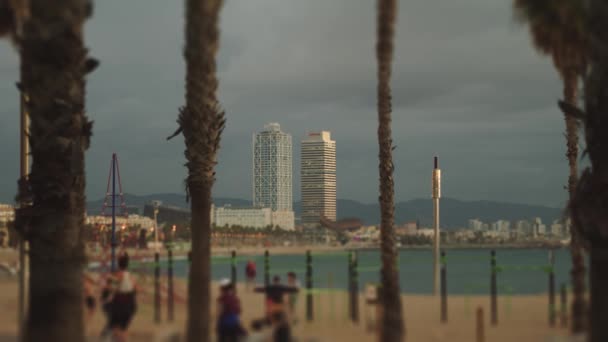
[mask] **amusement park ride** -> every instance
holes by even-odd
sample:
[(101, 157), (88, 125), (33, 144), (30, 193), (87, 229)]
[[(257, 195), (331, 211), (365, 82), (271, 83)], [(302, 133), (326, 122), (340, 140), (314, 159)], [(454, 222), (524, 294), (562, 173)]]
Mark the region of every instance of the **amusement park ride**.
[[(116, 153), (113, 153), (111, 163), (108, 179), (106, 193), (102, 209), (102, 216), (107, 217), (111, 217), (111, 270), (114, 271), (116, 266), (116, 259), (115, 255), (116, 247), (119, 245), (116, 238), (116, 216), (128, 217), (127, 209), (122, 188), (118, 160)], [(108, 236), (105, 234), (106, 230), (106, 225), (102, 223), (98, 231), (103, 232), (103, 236)], [(117, 207), (116, 198), (119, 197), (120, 203)], [(118, 195), (116, 192), (116, 183), (118, 180)], [(109, 213), (107, 209), (111, 209)]]

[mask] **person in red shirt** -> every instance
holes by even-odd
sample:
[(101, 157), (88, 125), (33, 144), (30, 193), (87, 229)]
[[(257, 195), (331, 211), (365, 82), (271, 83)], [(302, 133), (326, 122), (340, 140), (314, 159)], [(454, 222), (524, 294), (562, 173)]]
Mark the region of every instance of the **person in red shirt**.
[(251, 290), (251, 288), (255, 286), (256, 276), (257, 276), (256, 265), (252, 260), (249, 260), (246, 265), (245, 271), (246, 275), (246, 288), (247, 290)]

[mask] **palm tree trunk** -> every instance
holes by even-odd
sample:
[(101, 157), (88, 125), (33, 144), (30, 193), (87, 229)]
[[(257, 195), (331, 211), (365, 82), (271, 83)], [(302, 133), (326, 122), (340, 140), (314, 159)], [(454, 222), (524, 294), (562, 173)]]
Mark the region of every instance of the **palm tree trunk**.
[(219, 30), (218, 25), (221, 0), (186, 0), (186, 44), (184, 55), (186, 62), (186, 106), (181, 108), (178, 121), (185, 139), (188, 174), (187, 189), (192, 200), (191, 204), (192, 260), (188, 286), (189, 292), (187, 330), (187, 340), (191, 342), (210, 341), (210, 308), (211, 304), (210, 293), (210, 249), (211, 227), (210, 217), (212, 188), (214, 181), (216, 159), (221, 133), (225, 124), (224, 115), (219, 106), (216, 93), (218, 84), (216, 76), (216, 58), (219, 42)]
[(585, 83), (585, 105), (584, 122), (586, 143), (590, 161), (592, 166), (583, 172), (577, 186), (571, 205), (573, 221), (578, 225), (581, 236), (590, 247), (590, 287), (589, 342), (603, 342), (608, 340), (608, 276), (606, 272), (608, 265), (608, 155), (605, 150), (608, 145), (608, 32), (605, 28), (605, 24), (608, 20), (608, 3), (604, 0), (591, 0), (589, 5), (587, 26), (590, 45), (589, 68)]
[[(209, 227), (210, 217), (211, 197), (211, 186), (198, 186), (194, 185), (189, 187), (191, 198), (192, 213), (191, 224), (196, 229), (192, 229), (192, 260), (190, 268), (188, 288), (188, 310), (187, 339), (192, 342), (197, 341), (210, 341), (210, 308), (211, 304), (210, 295), (210, 283), (211, 279), (210, 262), (210, 231)], [(200, 209), (195, 210), (195, 207)]]
[(383, 310), (383, 316), (380, 337), (381, 342), (395, 342), (403, 340), (405, 333), (404, 324), (402, 318), (402, 310), (397, 263), (397, 253), (395, 241), (394, 222), (394, 188), (393, 173), (394, 167), (392, 159), (391, 114), (391, 96), (390, 83), (396, 13), (396, 0), (378, 0), (377, 50), (378, 68), (378, 115), (379, 125), (378, 129), (379, 157), (380, 195), (379, 199), (381, 211), (381, 249), (382, 265), (381, 276), (382, 280), (381, 303)]
[[(571, 276), (573, 292), (572, 313), (572, 324), (571, 328), (573, 335), (585, 332), (585, 323), (587, 315), (585, 297), (585, 262), (581, 243), (579, 240), (578, 226), (573, 222), (571, 226), (571, 244), (570, 248), (571, 252), (572, 264)], [(567, 142), (567, 156), (569, 164), (569, 169), (568, 190), (571, 199), (575, 191), (578, 177), (578, 125), (576, 119), (569, 113), (565, 113), (566, 132)], [(576, 70), (569, 68), (563, 73), (564, 89), (564, 98), (566, 102), (574, 106), (577, 106), (577, 87), (578, 83)]]
[(20, 199), (33, 204), (29, 207), (20, 208), (18, 214), (20, 225), (30, 242), (30, 258), (29, 307), (23, 341), (84, 341), (82, 274), (85, 262), (84, 237), (85, 196), (84, 151), (88, 148), (91, 131), (91, 125), (84, 113), (86, 59), (87, 51), (83, 45), (82, 31), (87, 12), (86, 0), (30, 0), (31, 16), (24, 26), (22, 39), (20, 43), (22, 63), (21, 70), (23, 86), (22, 90), (28, 97), (27, 107), (30, 117), (30, 137), (32, 164), (29, 187), (20, 189)]
[(608, 287), (608, 274), (606, 271), (608, 267), (607, 245), (600, 247), (594, 247), (591, 251), (590, 273), (591, 295), (589, 315), (591, 319), (590, 322), (589, 341), (593, 342), (608, 341), (608, 296), (605, 291)]

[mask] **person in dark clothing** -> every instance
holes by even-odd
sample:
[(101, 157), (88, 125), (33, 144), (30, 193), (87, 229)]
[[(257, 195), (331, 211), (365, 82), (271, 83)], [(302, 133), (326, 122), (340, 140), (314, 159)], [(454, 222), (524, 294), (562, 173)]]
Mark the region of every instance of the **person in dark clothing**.
[(127, 330), (130, 323), (137, 310), (136, 299), (136, 295), (138, 287), (133, 276), (128, 272), (129, 258), (126, 253), (118, 257), (118, 266), (119, 270), (113, 275), (113, 280), (115, 285), (112, 290), (111, 310), (110, 319), (110, 324), (115, 340), (121, 342), (127, 340)]
[(107, 322), (103, 329), (101, 333), (101, 337), (104, 337), (111, 332), (110, 324), (111, 320), (112, 302), (112, 285), (113, 281), (111, 277), (107, 277), (106, 283), (102, 289), (100, 299), (101, 306)]
[(218, 299), (218, 306), (219, 310), (217, 328), (218, 342), (237, 342), (244, 336), (247, 334), (240, 321), (240, 315), (241, 311), (240, 302), (234, 290), (234, 285), (227, 279), (225, 279), (220, 282), (220, 295)]
[(294, 293), (299, 291), (297, 287), (292, 286), (288, 286), (281, 284), (279, 275), (273, 278), (273, 283), (267, 286), (263, 287), (256, 287), (254, 291), (260, 293), (265, 293), (266, 297), (266, 316), (269, 320), (274, 312), (284, 312), (284, 295), (287, 293)]
[(291, 336), (291, 332), (289, 324), (285, 313), (279, 311), (272, 314), (271, 318), (273, 329), (273, 337), (272, 342), (292, 342)]

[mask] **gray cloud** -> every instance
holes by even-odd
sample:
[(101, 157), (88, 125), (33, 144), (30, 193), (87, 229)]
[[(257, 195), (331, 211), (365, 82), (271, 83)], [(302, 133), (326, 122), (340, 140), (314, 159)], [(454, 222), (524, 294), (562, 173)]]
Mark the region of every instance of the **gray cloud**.
[[(540, 58), (530, 46), (527, 30), (514, 24), (509, 1), (464, 0), (460, 2), (417, 0), (400, 2), (393, 79), (395, 160), (397, 200), (429, 196), (431, 156), (439, 154), (444, 172), (444, 195), (465, 199), (488, 199), (561, 206), (567, 196), (562, 188), (567, 176), (562, 118), (555, 104), (561, 93), (560, 83), (548, 59)], [(337, 142), (339, 197), (371, 202), (377, 198), (377, 185), (375, 23), (374, 2), (363, 0), (256, 0), (227, 0), (221, 16), (222, 36), (219, 58), (220, 98), (227, 113), (228, 121), (219, 158), (216, 196), (251, 197), (251, 134), (270, 121), (277, 121), (294, 136), (294, 170), (298, 170), (299, 141), (308, 130), (330, 129)], [(88, 80), (88, 110), (95, 123), (93, 144), (87, 156), (88, 196), (96, 199), (104, 194), (111, 152), (119, 153), (124, 190), (132, 193), (181, 192), (185, 175), (182, 138), (167, 142), (163, 139), (174, 130), (177, 108), (183, 104), (183, 8), (167, 0), (97, 1), (95, 16), (87, 25), (87, 44), (103, 64)], [(0, 44), (0, 113), (0, 158), (3, 162), (0, 184), (0, 201), (12, 200), (17, 176), (17, 96), (12, 82), (17, 79), (18, 60), (8, 43)], [(294, 177), (295, 199), (299, 197), (297, 171)]]

